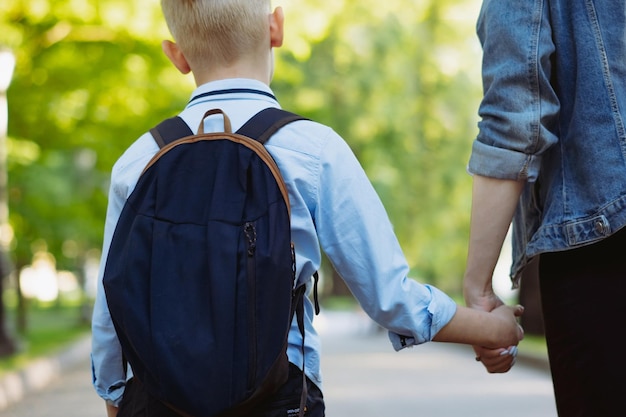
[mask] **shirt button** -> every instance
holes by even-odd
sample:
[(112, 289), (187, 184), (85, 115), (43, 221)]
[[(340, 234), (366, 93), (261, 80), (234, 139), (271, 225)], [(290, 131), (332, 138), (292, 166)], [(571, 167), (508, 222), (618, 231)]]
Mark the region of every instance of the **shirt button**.
[(604, 222), (600, 220), (599, 220), (595, 222), (595, 229), (598, 234), (602, 235), (606, 234), (605, 233), (606, 228)]

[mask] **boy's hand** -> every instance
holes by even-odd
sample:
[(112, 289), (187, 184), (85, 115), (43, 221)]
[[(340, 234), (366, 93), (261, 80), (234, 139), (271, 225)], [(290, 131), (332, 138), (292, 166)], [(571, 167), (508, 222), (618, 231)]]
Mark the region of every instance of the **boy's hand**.
[(523, 328), (518, 324), (517, 318), (522, 316), (524, 311), (524, 307), (520, 305), (513, 306), (501, 305), (492, 310), (490, 314), (498, 316), (501, 321), (501, 326), (498, 326), (498, 334), (495, 335), (494, 344), (496, 346), (508, 346), (517, 345), (524, 336)]
[(503, 373), (509, 371), (514, 364), (517, 353), (517, 345), (524, 335), (523, 330), (517, 321), (517, 317), (519, 317), (523, 314), (524, 308), (520, 305), (513, 307), (501, 305), (492, 310), (491, 314), (498, 316), (498, 320), (501, 324), (497, 328), (494, 340), (494, 346), (508, 346), (508, 348), (503, 348), (493, 349), (482, 347), (474, 346), (477, 360), (482, 362), (489, 373)]

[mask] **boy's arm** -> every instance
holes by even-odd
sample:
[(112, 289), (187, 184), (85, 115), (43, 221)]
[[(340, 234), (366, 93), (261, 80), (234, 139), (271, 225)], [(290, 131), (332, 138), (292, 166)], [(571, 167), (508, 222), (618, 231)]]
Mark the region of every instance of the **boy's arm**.
[(434, 336), (433, 341), (461, 343), (473, 345), (477, 355), (476, 360), (481, 361), (489, 373), (504, 373), (509, 371), (514, 364), (517, 353), (517, 344), (523, 337), (523, 331), (515, 319), (523, 313), (523, 306), (511, 307), (502, 305), (491, 312), (482, 311), (459, 306), (456, 313), (450, 322)]
[(459, 306), (455, 314), (448, 324), (441, 329), (434, 337), (433, 341), (458, 343), (481, 346), (493, 349), (516, 345), (523, 337), (523, 331), (515, 319), (523, 314), (523, 307), (518, 305), (513, 307), (503, 305), (490, 312)]

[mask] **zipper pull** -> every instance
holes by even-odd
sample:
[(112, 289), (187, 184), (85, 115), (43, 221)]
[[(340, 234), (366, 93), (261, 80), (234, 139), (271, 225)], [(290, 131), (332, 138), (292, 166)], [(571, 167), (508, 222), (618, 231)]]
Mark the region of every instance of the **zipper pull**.
[(253, 257), (256, 249), (256, 239), (257, 237), (255, 228), (253, 223), (247, 222), (244, 227), (244, 231), (246, 236), (248, 240), (248, 248), (247, 252), (249, 257)]
[(295, 282), (296, 276), (296, 257), (295, 246), (292, 241), (291, 245), (290, 243), (291, 248), (292, 266), (292, 275)]

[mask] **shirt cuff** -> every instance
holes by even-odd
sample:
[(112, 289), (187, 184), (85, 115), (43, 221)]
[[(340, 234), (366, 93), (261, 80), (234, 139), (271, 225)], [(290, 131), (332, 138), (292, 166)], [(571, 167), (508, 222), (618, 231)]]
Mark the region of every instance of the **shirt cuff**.
[(107, 404), (119, 407), (122, 400), (125, 389), (125, 381), (120, 381), (119, 383), (112, 386), (107, 390), (106, 394), (102, 395), (101, 396)]
[[(430, 285), (425, 285), (430, 291), (432, 297), (427, 309), (427, 315), (430, 319), (430, 323), (424, 323), (424, 326), (428, 325), (428, 331), (417, 331), (412, 335), (402, 335), (389, 331), (388, 336), (395, 351), (399, 351), (405, 348), (410, 347), (431, 341), (434, 336), (444, 327), (448, 324), (456, 312), (457, 304), (446, 294), (442, 291)], [(421, 337), (416, 337), (415, 334), (428, 334), (427, 338)]]

